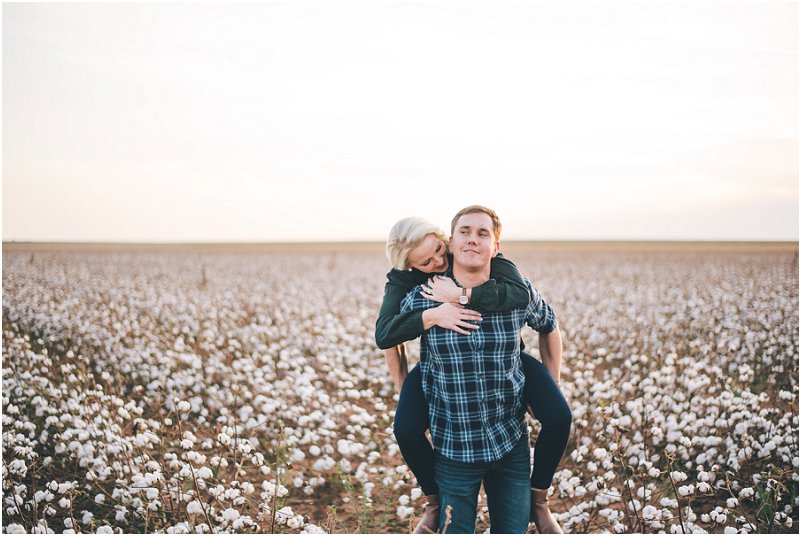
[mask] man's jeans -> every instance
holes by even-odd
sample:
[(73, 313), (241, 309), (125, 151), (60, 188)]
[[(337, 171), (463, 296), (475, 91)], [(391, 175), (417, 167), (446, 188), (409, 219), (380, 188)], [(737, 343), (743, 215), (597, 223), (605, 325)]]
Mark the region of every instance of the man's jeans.
[(454, 461), (438, 454), (435, 458), (435, 473), (440, 495), (440, 533), (446, 522), (448, 505), (452, 508), (447, 533), (472, 534), (475, 530), (478, 493), (483, 479), (489, 509), (491, 533), (513, 533), (524, 534), (528, 530), (530, 507), (530, 453), (527, 434), (525, 432), (512, 451), (500, 460), (494, 462), (478, 463), (466, 463)]

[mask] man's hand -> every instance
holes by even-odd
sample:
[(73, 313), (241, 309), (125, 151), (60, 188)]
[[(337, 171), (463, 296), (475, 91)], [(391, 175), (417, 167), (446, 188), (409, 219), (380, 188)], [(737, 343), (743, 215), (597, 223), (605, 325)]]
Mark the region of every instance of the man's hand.
[(461, 294), (461, 290), (451, 278), (439, 275), (431, 278), (426, 283), (422, 285), (422, 290), (421, 295), (430, 300), (442, 303), (457, 303)]
[(439, 326), (445, 329), (449, 329), (464, 335), (469, 335), (468, 329), (479, 329), (481, 326), (470, 323), (470, 321), (476, 321), (480, 322), (482, 319), (481, 314), (477, 311), (465, 308), (458, 304), (448, 303), (444, 303), (439, 306), (431, 309), (427, 309), (423, 314), (423, 321), (424, 329), (429, 329), (435, 325)]

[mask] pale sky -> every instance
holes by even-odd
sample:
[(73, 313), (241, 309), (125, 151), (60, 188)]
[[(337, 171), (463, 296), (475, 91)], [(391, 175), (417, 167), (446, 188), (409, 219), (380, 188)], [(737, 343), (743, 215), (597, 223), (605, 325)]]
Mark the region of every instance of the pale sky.
[(799, 18), (797, 2), (377, 2), (291, 2), (254, 4), (4, 4), (2, 9), (3, 175), (3, 241), (227, 242), (384, 240), (394, 221), (410, 215), (425, 216), (446, 229), (454, 212), (474, 202), (496, 209), (504, 223), (504, 239), (798, 240)]

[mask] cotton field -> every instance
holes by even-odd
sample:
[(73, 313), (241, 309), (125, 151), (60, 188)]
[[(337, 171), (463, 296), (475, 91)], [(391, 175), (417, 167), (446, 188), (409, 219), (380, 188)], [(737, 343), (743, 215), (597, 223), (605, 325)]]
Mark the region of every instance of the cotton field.
[[(298, 533), (407, 532), (424, 507), (421, 493), (397, 449), (391, 429), (397, 397), (372, 334), (388, 266), (379, 246), (248, 250), (93, 249), (87, 251), (6, 245), (3, 255), (2, 503), (4, 532), (191, 533), (227, 532)], [(568, 533), (721, 533), (798, 532), (799, 344), (798, 256), (797, 246), (545, 246), (533, 244), (502, 248), (558, 311), (564, 343), (563, 385), (575, 417), (571, 440), (552, 487), (551, 507)], [(486, 502), (481, 500), (478, 531), (487, 530)], [(535, 353), (536, 333), (525, 331), (525, 345)], [(540, 425), (531, 419), (532, 441)]]

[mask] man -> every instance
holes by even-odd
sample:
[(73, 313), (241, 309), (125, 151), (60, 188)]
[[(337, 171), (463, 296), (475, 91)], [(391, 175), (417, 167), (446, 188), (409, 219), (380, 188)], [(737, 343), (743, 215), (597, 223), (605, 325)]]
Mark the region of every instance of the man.
[[(540, 333), (540, 351), (559, 364), (561, 360), (561, 339), (553, 310), (527, 282), (532, 295), (528, 308), (498, 313), (482, 312), (481, 327), (465, 335), (434, 326), (421, 337), (421, 371), (424, 391), (429, 405), (430, 429), (436, 454), (435, 471), (440, 493), (441, 514), (439, 526), (451, 533), (474, 533), (478, 493), (483, 480), (489, 506), (491, 533), (526, 533), (528, 528), (530, 505), (530, 454), (522, 400), (524, 376), (520, 359), (520, 329), (527, 323)], [(491, 258), (499, 253), (501, 225), (495, 211), (475, 204), (462, 210), (453, 218), (449, 248), (453, 256), (453, 264), (447, 275), (463, 288), (475, 287), (489, 280)], [(408, 293), (401, 306), (401, 312), (425, 309), (440, 305), (421, 296), (421, 286)]]

